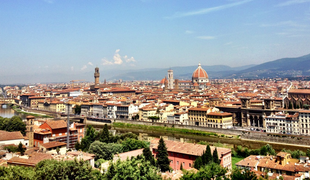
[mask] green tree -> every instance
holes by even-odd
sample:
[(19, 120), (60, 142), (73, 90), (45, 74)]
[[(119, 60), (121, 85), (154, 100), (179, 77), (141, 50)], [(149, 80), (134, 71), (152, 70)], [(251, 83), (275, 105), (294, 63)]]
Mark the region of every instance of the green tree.
[(126, 138), (123, 142), (122, 140), (123, 151), (124, 152), (130, 151), (138, 149), (145, 148), (147, 147), (147, 145), (144, 141), (128, 138)]
[(10, 146), (7, 146), (4, 148), (10, 152), (14, 152), (12, 153), (17, 152), (18, 152), (18, 148), (17, 147), (13, 145), (8, 145)]
[(212, 157), (210, 145), (207, 145), (206, 150), (205, 154), (206, 152), (206, 163), (203, 165), (210, 163), (212, 161)]
[(310, 149), (307, 149), (306, 156), (308, 156), (310, 159)]
[(217, 164), (221, 164), (220, 163), (218, 155), (217, 148), (215, 148), (213, 152), (213, 162)]
[(56, 149), (57, 154), (61, 153), (60, 152), (60, 150), (58, 146)]
[(155, 160), (153, 156), (151, 150), (150, 152), (150, 148), (147, 147), (143, 149), (143, 155), (146, 161), (149, 161), (151, 165), (155, 166)]
[(20, 142), (17, 148), (17, 151), (21, 153), (21, 155), (24, 155), (25, 149), (23, 148), (23, 144)]
[(108, 169), (106, 175), (105, 173), (105, 177), (109, 180), (110, 180), (114, 179), (112, 178), (115, 177), (116, 173), (117, 173), (115, 167), (113, 163), (111, 161), (111, 164)]
[(257, 177), (255, 173), (249, 170), (243, 170), (245, 171), (238, 169), (234, 169), (236, 170), (233, 170), (230, 177), (231, 177), (231, 180), (257, 180)]
[(184, 163), (181, 163), (180, 168), (180, 170), (183, 170), (183, 165), (182, 164)]
[(137, 179), (154, 180), (158, 180), (162, 179), (156, 167), (151, 165), (149, 161), (145, 161), (142, 159), (132, 158), (131, 160), (127, 159), (126, 161), (118, 161), (114, 164), (112, 163), (108, 169), (107, 173), (105, 175), (106, 179), (116, 180), (123, 179)]
[(102, 142), (106, 143), (110, 143), (110, 135), (107, 124), (105, 124), (102, 131), (99, 133), (99, 141)]
[(194, 162), (194, 168), (199, 169), (200, 169), (201, 166), (203, 166), (202, 158), (201, 157), (197, 157), (195, 161)]
[(202, 180), (200, 179), (206, 180), (223, 179), (227, 180), (226, 179), (224, 174), (228, 171), (227, 170), (218, 164), (212, 162), (207, 165), (201, 167), (197, 173), (192, 172), (188, 171), (182, 176), (181, 180)]
[(159, 143), (157, 149), (158, 152), (156, 157), (157, 159), (157, 164), (161, 171), (164, 172), (168, 171), (170, 169), (169, 164), (170, 166), (170, 160), (168, 159), (168, 155), (167, 148), (163, 139), (164, 138), (160, 138)]
[(96, 139), (98, 135), (98, 134), (94, 128), (92, 127), (94, 126), (88, 125), (87, 128), (86, 134), (84, 138), (81, 141), (81, 143), (79, 149), (83, 150), (84, 151), (88, 151), (90, 144), (94, 142)]
[(76, 105), (75, 108), (75, 114), (79, 115), (81, 112), (81, 106), (80, 105)]
[(21, 117), (17, 116), (13, 116), (7, 123), (5, 128), (4, 130), (11, 132), (16, 131), (20, 131), (24, 136), (26, 133), (26, 124), (22, 121)]
[(86, 161), (80, 161), (76, 159), (73, 161), (66, 161), (48, 160), (44, 160), (38, 163), (35, 168), (34, 170), (36, 173), (36, 179), (86, 179), (84, 180), (91, 179), (95, 179), (95, 178), (92, 172), (92, 168), (90, 164)]
[(96, 141), (92, 143), (89, 148), (89, 152), (94, 154), (96, 155), (95, 157), (96, 161), (98, 159), (102, 159), (109, 160), (113, 159), (113, 155), (117, 153), (121, 153), (122, 151), (122, 145), (120, 144), (108, 143), (108, 144), (100, 142), (101, 141)]

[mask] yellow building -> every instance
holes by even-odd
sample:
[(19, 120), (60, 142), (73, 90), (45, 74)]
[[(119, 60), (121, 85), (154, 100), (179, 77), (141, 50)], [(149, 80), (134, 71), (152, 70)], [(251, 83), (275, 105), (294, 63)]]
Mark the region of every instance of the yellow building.
[(188, 113), (189, 125), (203, 126), (207, 126), (207, 118), (208, 108), (190, 108), (189, 110), (188, 108)]
[(233, 126), (232, 114), (231, 113), (221, 112), (211, 112), (207, 114), (207, 127), (218, 128), (232, 128)]
[(208, 127), (213, 128), (230, 128), (233, 126), (232, 121), (232, 115), (231, 113), (215, 112), (210, 112), (213, 110), (209, 108), (191, 108), (188, 110), (188, 114), (189, 124), (191, 125)]

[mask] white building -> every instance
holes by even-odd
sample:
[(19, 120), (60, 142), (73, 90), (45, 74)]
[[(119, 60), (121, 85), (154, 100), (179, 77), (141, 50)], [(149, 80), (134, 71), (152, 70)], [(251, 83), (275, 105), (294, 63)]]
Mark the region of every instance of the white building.
[(282, 113), (278, 113), (273, 115), (268, 116), (265, 118), (266, 126), (266, 132), (273, 133), (292, 134), (296, 134), (296, 135), (300, 134), (299, 129), (299, 124), (298, 113), (296, 113), (293, 115), (286, 114)]
[(29, 143), (29, 139), (23, 136), (20, 131), (9, 132), (0, 130), (0, 145), (13, 145), (13, 144), (18, 146), (20, 142), (24, 145), (28, 147)]
[(303, 110), (299, 111), (299, 127), (300, 131), (299, 131), (301, 135), (310, 135), (310, 110)]

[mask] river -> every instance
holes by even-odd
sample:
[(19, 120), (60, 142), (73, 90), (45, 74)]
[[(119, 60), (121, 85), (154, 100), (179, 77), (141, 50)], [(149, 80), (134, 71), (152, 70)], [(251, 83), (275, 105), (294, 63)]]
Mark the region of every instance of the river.
[(17, 113), (8, 105), (4, 105), (0, 106), (0, 116), (6, 118), (10, 118), (15, 115), (18, 115), (18, 113)]

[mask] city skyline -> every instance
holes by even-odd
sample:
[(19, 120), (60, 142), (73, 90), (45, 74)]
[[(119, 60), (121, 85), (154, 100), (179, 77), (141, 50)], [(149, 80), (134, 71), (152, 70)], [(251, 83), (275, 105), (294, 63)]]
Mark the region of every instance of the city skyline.
[(233, 67), (251, 64), (258, 64), (286, 57), (297, 57), (310, 53), (308, 49), (310, 42), (310, 0), (269, 1), (245, 0), (197, 1), (155, 1), (151, 0), (131, 1), (94, 1), (90, 2), (80, 1), (75, 2), (52, 0), (41, 1), (13, 1), (1, 2), (0, 11), (0, 21), (3, 25), (0, 34), (0, 55), (2, 67), (0, 76), (16, 75), (16, 78), (10, 76), (15, 83), (20, 75), (29, 74), (51, 74), (55, 73), (72, 74), (78, 74), (90, 72), (97, 66), (104, 71), (116, 69), (123, 70), (129, 70), (149, 68), (164, 68), (195, 65), (199, 62), (203, 65), (228, 65)]

